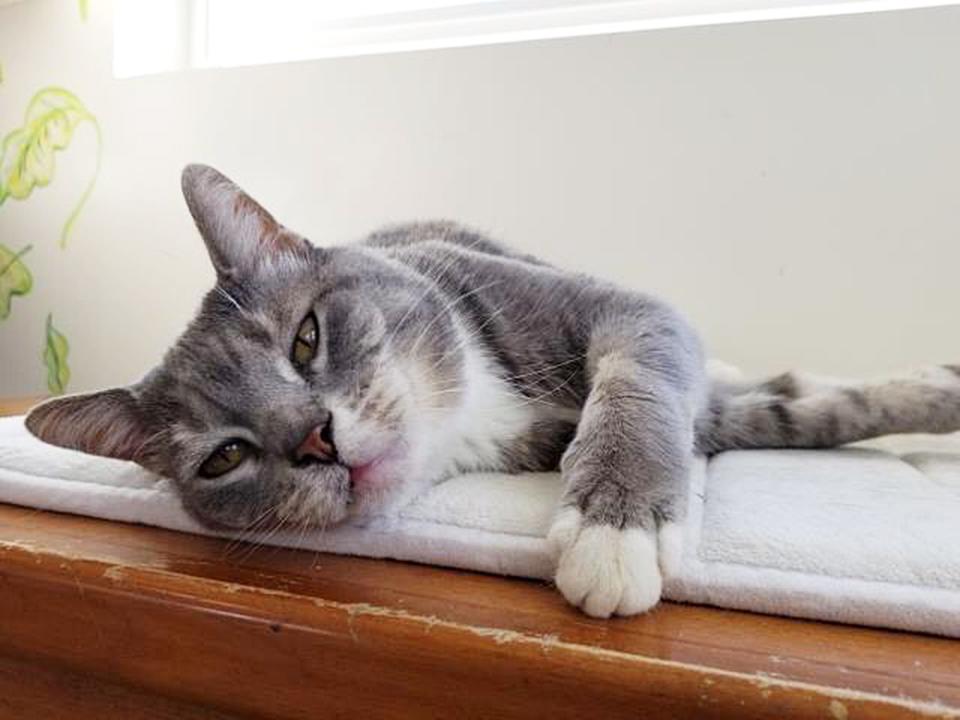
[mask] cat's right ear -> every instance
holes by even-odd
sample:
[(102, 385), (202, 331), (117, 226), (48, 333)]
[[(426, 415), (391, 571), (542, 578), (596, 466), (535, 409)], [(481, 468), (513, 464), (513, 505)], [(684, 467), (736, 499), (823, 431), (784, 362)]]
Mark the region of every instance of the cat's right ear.
[(218, 276), (221, 280), (234, 281), (254, 275), (263, 268), (283, 266), (287, 262), (308, 259), (312, 251), (310, 243), (277, 222), (270, 213), (228, 178), (213, 168), (199, 164), (190, 164), (183, 170), (181, 183), (185, 200), (205, 243)]
[(133, 393), (124, 387), (99, 392), (66, 396), (49, 400), (32, 409), (27, 416), (25, 423), (28, 430), (42, 441), (61, 447), (101, 456), (143, 463), (149, 439), (154, 436)]

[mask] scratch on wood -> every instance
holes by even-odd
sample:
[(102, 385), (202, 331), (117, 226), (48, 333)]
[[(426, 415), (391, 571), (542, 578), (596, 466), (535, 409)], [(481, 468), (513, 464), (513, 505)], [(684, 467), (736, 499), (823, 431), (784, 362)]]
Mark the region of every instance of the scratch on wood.
[[(143, 563), (130, 566), (111, 564), (101, 573), (104, 579), (120, 584), (139, 581), (139, 577), (131, 576), (130, 571), (145, 571), (153, 575), (175, 577), (181, 585), (190, 584), (224, 594), (243, 594), (259, 596), (272, 596), (301, 604), (306, 599), (316, 607), (344, 614), (348, 629), (355, 642), (360, 640), (358, 629), (351, 624), (358, 618), (366, 616), (387, 618), (422, 626), (425, 633), (437, 628), (458, 632), (468, 633), (498, 645), (533, 645), (545, 653), (551, 650), (559, 650), (608, 661), (692, 672), (715, 681), (722, 678), (753, 683), (761, 692), (781, 689), (817, 694), (831, 700), (828, 707), (834, 720), (845, 720), (849, 712), (847, 705), (871, 702), (910, 710), (930, 717), (945, 718), (960, 718), (959, 712), (937, 701), (924, 701), (844, 688), (826, 686), (760, 673), (741, 672), (565, 641), (554, 635), (526, 633), (514, 630), (477, 626), (425, 615), (420, 615), (398, 608), (384, 607), (366, 603), (346, 603), (318, 598), (308, 598), (289, 592), (182, 574)], [(38, 554), (37, 561), (42, 563), (42, 556), (37, 549), (25, 543), (7, 542), (0, 543), (0, 549), (12, 546)], [(336, 635), (308, 625), (308, 630), (330, 635)], [(42, 554), (51, 555), (46, 549)]]
[(846, 688), (827, 687), (806, 682), (791, 680), (765, 673), (752, 674), (633, 654), (626, 652), (562, 641), (557, 635), (530, 634), (499, 628), (479, 627), (429, 616), (417, 615), (404, 610), (361, 603), (341, 603), (314, 597), (313, 602), (317, 607), (342, 611), (350, 616), (367, 615), (389, 618), (469, 633), (494, 642), (499, 645), (512, 643), (537, 645), (545, 652), (553, 647), (616, 661), (687, 670), (716, 678), (729, 678), (748, 681), (756, 685), (767, 698), (772, 694), (771, 688), (812, 692), (831, 698), (846, 711), (846, 707), (840, 700), (856, 703), (872, 702), (906, 708), (929, 717), (952, 718), (960, 717), (954, 710), (939, 703), (914, 700), (902, 697), (894, 698), (873, 693)]
[(841, 702), (835, 699), (829, 703), (829, 710), (831, 715), (834, 720), (848, 720), (848, 712), (846, 706)]
[(446, 621), (432, 615), (428, 616), (413, 614), (401, 609), (383, 607), (365, 603), (338, 603), (316, 598), (312, 601), (319, 607), (345, 610), (351, 620), (357, 616), (374, 616), (413, 621), (424, 625), (425, 633), (437, 626), (467, 631), (477, 636), (492, 639), (496, 644), (501, 645), (517, 642), (536, 642), (545, 652), (560, 642), (558, 636), (553, 634), (526, 634), (509, 629), (480, 627)]

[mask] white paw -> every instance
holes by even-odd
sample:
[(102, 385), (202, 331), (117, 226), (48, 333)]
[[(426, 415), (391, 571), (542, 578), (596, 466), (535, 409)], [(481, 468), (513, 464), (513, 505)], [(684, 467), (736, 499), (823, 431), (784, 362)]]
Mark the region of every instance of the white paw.
[(684, 534), (682, 525), (677, 522), (666, 522), (660, 526), (658, 537), (659, 566), (662, 574), (666, 579), (680, 574), (682, 562)]
[(608, 526), (582, 526), (581, 513), (571, 508), (564, 508), (558, 515), (547, 538), (558, 558), (558, 567), (555, 578), (556, 586), (570, 603), (581, 608), (587, 615), (606, 618), (614, 614), (625, 616), (644, 612), (656, 605), (660, 598), (662, 582), (658, 559), (657, 534), (638, 528), (622, 530)]

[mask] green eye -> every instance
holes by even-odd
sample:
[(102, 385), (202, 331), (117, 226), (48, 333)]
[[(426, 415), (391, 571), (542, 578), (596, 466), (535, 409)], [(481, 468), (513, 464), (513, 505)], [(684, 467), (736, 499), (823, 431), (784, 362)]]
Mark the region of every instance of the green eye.
[(318, 345), (318, 325), (316, 317), (312, 311), (302, 320), (294, 340), (291, 352), (291, 362), (299, 368), (304, 368), (316, 357)]
[(243, 440), (231, 440), (218, 447), (203, 463), (199, 469), (199, 476), (206, 478), (214, 478), (224, 475), (239, 466), (251, 454), (251, 446)]

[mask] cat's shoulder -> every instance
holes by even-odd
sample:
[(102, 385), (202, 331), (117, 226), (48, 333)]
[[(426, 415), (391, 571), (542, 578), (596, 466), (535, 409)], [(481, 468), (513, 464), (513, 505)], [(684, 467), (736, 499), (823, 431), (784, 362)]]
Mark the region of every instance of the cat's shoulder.
[(387, 249), (401, 249), (428, 243), (435, 244), (447, 244), (453, 247), (483, 254), (509, 258), (537, 265), (547, 265), (536, 257), (514, 251), (506, 245), (479, 231), (457, 222), (449, 220), (426, 220), (390, 225), (373, 232), (361, 241), (363, 246)]

